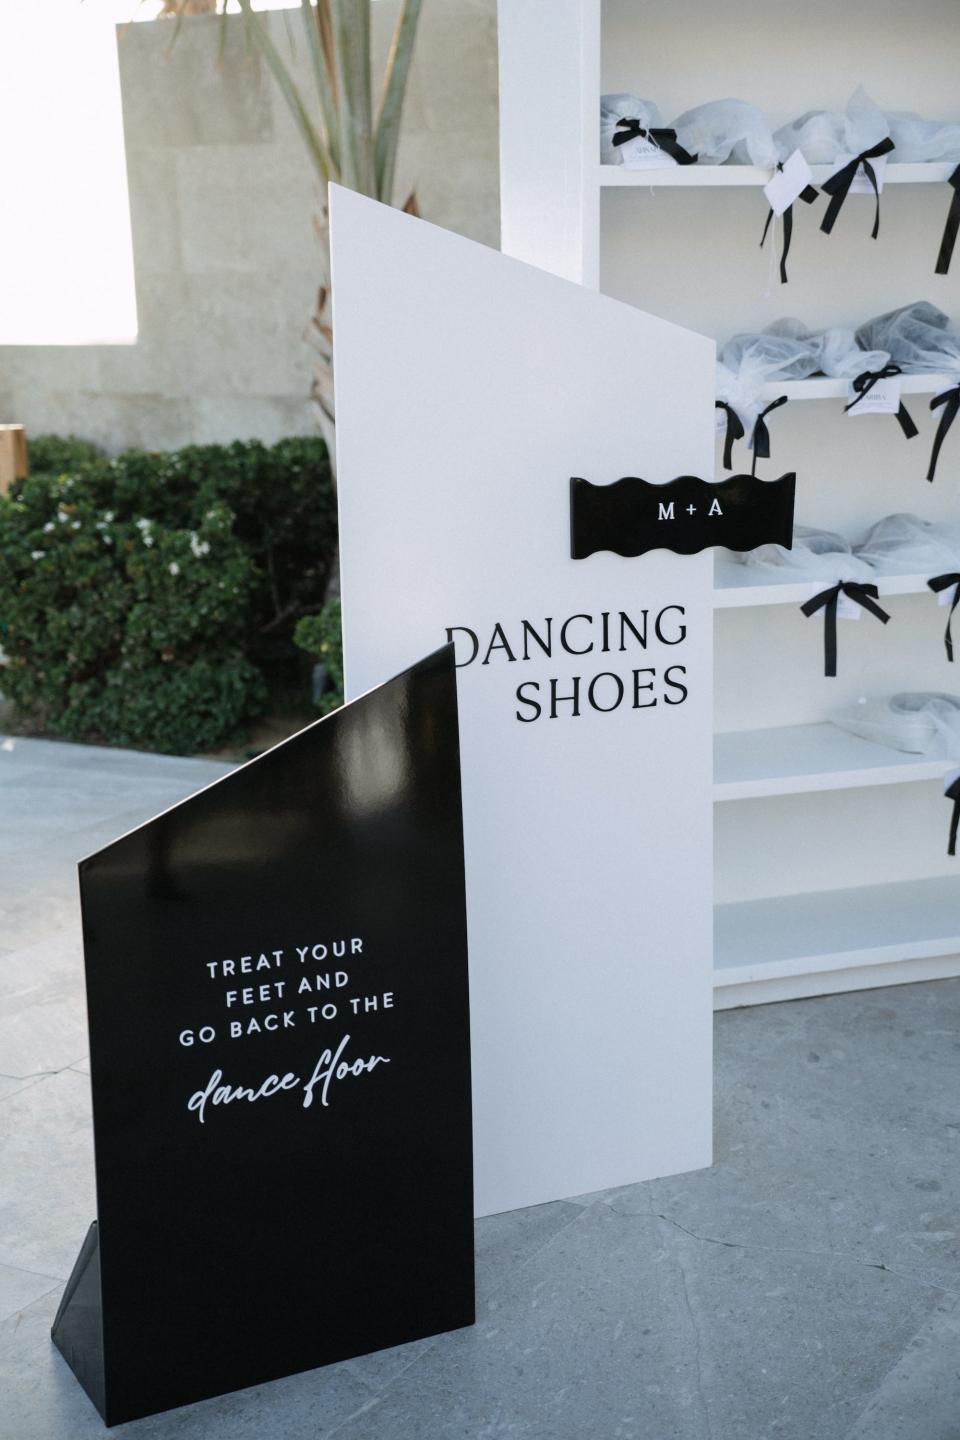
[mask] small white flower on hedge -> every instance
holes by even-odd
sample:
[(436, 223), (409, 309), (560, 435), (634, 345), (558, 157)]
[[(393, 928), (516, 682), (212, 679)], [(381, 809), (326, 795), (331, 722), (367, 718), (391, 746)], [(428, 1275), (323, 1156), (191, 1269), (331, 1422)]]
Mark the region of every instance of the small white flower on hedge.
[(72, 522), (72, 527), (75, 531), (81, 528), (81, 523), (78, 519), (77, 521)]
[(51, 521), (46, 523), (43, 527), (44, 533), (51, 533), (55, 528), (55, 524)]
[(115, 517), (115, 512), (109, 510), (104, 512), (103, 519), (107, 522), (112, 522)]
[(191, 551), (195, 558), (204, 558), (210, 551), (210, 547), (209, 543), (205, 541), (201, 541), (196, 533), (191, 533), (190, 542)]
[(38, 561), (45, 557), (46, 552), (42, 550), (35, 550), (31, 552), (31, 560)]
[(169, 565), (169, 573), (173, 576), (177, 576), (180, 572), (180, 568), (178, 562), (171, 562)]

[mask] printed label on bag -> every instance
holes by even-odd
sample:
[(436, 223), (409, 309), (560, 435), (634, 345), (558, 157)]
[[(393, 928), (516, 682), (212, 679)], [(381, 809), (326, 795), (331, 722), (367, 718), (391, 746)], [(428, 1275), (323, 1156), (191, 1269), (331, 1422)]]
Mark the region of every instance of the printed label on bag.
[(619, 146), (623, 167), (636, 170), (674, 168), (678, 162), (647, 137), (637, 136)]
[(895, 376), (877, 380), (867, 393), (857, 400), (857, 393), (850, 382), (847, 388), (847, 402), (858, 401), (846, 414), (851, 418), (867, 414), (897, 414), (901, 401), (901, 377)]
[(857, 602), (853, 600), (842, 592), (838, 595), (837, 613), (837, 617), (842, 619), (851, 620), (859, 620), (863, 611)]
[(716, 407), (715, 412), (716, 419), (715, 424), (716, 435), (725, 438), (727, 430), (727, 423), (728, 419), (726, 411)]
[[(873, 187), (861, 161), (849, 189), (848, 194), (874, 194)], [(874, 159), (870, 162), (876, 176), (878, 193), (882, 194), (887, 157), (886, 155)], [(844, 168), (855, 157), (849, 153), (844, 153), (838, 157), (833, 174)]]
[(775, 215), (780, 216), (794, 203), (801, 193), (812, 181), (812, 173), (808, 164), (798, 148), (783, 163), (782, 170), (777, 170), (769, 183), (764, 186), (764, 192)]

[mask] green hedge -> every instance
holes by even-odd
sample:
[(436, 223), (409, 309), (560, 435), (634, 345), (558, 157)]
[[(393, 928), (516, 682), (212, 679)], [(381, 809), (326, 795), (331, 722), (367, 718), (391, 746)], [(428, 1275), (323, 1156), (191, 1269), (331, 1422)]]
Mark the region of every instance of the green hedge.
[(344, 686), (342, 640), (342, 616), (340, 599), (331, 599), (319, 613), (306, 616), (299, 621), (294, 632), (294, 640), (299, 647), (322, 663), (326, 671), (327, 687), (315, 702), (322, 714), (327, 714), (344, 705)]
[(31, 476), (0, 502), (0, 691), (26, 716), (52, 734), (186, 754), (216, 747), (266, 707), (267, 679), (297, 664), (292, 635), (297, 619), (321, 608), (337, 539), (335, 502), (326, 451), (320, 439), (291, 438), (269, 448), (253, 441), (159, 453), (130, 451), (110, 460), (82, 441), (41, 436), (30, 445)]

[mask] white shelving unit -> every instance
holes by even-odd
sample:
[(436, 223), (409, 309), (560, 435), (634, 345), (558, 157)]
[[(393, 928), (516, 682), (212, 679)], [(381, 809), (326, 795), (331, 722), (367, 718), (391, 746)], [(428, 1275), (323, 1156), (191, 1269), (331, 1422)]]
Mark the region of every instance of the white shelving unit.
[[(954, 165), (887, 164), (878, 243), (872, 242), (873, 196), (849, 196), (831, 236), (818, 231), (824, 202), (797, 208), (787, 287), (777, 277), (778, 241), (759, 250), (769, 172), (746, 166), (689, 166), (650, 172), (599, 164), (599, 96), (624, 90), (657, 101), (664, 121), (703, 101), (734, 95), (756, 102), (777, 126), (811, 108), (841, 109), (859, 82), (882, 107), (960, 120), (954, 58), (960, 45), (960, 7), (951, 0), (926, 0), (870, 26), (856, 8), (819, 0), (789, 10), (758, 0), (693, 0), (686, 7), (650, 6), (631, 0), (501, 0), (501, 193), (504, 251), (722, 341), (789, 314), (813, 327), (856, 326), (873, 315), (923, 297), (960, 319), (960, 254), (949, 277), (934, 276), (935, 259), (952, 193), (945, 183)], [(827, 723), (834, 709), (861, 696), (917, 689), (960, 691), (960, 668), (946, 664), (942, 640), (944, 617), (921, 574), (878, 577), (890, 624), (840, 622), (840, 676), (823, 678), (823, 620), (803, 618), (798, 607), (822, 586), (793, 579), (751, 585), (750, 570), (720, 551), (715, 558), (716, 742), (715, 762), (716, 906), (715, 996), (718, 1008), (960, 974), (960, 863), (945, 856), (949, 809), (941, 794), (945, 765), (864, 742)], [(759, 467), (766, 478), (797, 470), (797, 522), (837, 530), (856, 540), (882, 515), (909, 510), (931, 520), (959, 519), (960, 438), (950, 435), (933, 485), (923, 479), (936, 420), (923, 399), (907, 403), (922, 435), (907, 443), (892, 417), (843, 415), (846, 382), (817, 377), (768, 387), (791, 400), (771, 422), (773, 458)], [(905, 376), (904, 396), (933, 396), (954, 383), (948, 375)]]

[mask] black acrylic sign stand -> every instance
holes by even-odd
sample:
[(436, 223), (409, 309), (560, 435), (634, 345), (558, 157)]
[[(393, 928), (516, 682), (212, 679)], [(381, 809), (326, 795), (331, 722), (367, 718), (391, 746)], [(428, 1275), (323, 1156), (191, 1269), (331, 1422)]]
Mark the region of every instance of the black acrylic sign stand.
[(54, 1322), (53, 1338), (108, 1425), (470, 1323), (474, 1320), (470, 1064), (463, 854), (454, 647), (448, 647), (80, 863), (90, 1034), (98, 1209)]

